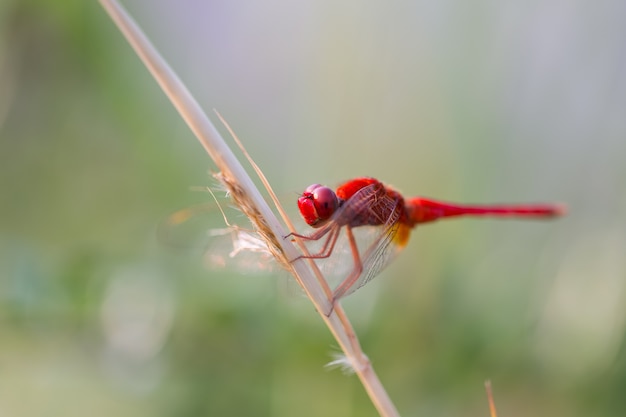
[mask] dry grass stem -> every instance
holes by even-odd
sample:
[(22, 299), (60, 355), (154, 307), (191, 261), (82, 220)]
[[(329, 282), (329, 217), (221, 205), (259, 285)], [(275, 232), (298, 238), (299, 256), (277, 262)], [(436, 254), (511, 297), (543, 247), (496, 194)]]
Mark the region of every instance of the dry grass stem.
[(485, 381), (485, 387), (487, 394), (490, 412), (490, 417), (497, 417), (496, 409), (492, 390), (491, 382), (492, 381), (489, 380)]
[[(259, 235), (263, 238), (271, 252), (281, 264), (291, 271), (333, 334), (349, 363), (359, 377), (380, 415), (386, 417), (398, 416), (398, 413), (379, 380), (366, 356), (362, 351), (352, 327), (340, 304), (332, 305), (329, 287), (313, 261), (300, 259), (291, 263), (307, 248), (299, 241), (300, 250), (288, 239), (283, 238), (288, 233), (273, 212), (252, 180), (188, 90), (152, 45), (133, 20), (116, 0), (100, 0), (100, 2), (199, 140), (220, 170), (218, 177), (240, 209), (249, 217)], [(273, 199), (277, 202), (269, 184), (256, 165), (248, 156), (250, 162), (265, 185)], [(282, 215), (291, 230), (293, 229), (287, 217)], [(282, 213), (282, 208), (277, 204), (277, 210)]]

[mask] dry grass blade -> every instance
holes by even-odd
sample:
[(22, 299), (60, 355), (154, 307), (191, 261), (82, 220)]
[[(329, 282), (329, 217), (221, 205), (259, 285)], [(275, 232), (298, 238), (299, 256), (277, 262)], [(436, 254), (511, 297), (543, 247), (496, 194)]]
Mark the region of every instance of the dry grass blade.
[(490, 412), (490, 417), (497, 417), (496, 409), (492, 390), (491, 382), (492, 381), (488, 380), (485, 383), (485, 387), (487, 394)]
[(292, 272), (331, 331), (345, 355), (346, 361), (354, 370), (360, 379), (380, 415), (386, 417), (398, 416), (398, 413), (375, 373), (369, 361), (361, 349), (356, 336), (345, 313), (338, 303), (333, 309), (328, 296), (328, 288), (322, 285), (314, 264), (300, 260), (293, 262), (288, 261), (297, 257), (301, 254), (291, 241), (281, 238), (286, 235), (284, 228), (260, 193), (247, 173), (184, 85), (170, 68), (125, 10), (114, 0), (100, 0), (100, 2), (141, 59), (219, 168), (219, 179), (231, 194), (234, 201), (251, 220), (260, 236), (266, 241), (269, 250), (274, 254), (278, 261)]

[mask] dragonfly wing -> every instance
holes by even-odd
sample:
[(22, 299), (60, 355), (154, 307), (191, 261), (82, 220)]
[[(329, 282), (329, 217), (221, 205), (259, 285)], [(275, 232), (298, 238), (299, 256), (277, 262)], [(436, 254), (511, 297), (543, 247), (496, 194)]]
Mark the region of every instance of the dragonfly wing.
[[(352, 286), (343, 296), (350, 294), (366, 284), (379, 274), (395, 257), (402, 250), (404, 239), (398, 239), (398, 232), (405, 226), (400, 221), (402, 207), (400, 201), (391, 197), (380, 187), (373, 185), (364, 188), (347, 201), (342, 209), (347, 211), (354, 218), (363, 220), (374, 219), (376, 225), (352, 227), (352, 231), (355, 236), (359, 250), (359, 256), (363, 269), (362, 274)], [(338, 216), (343, 215), (339, 212)]]
[[(158, 240), (170, 249), (176, 249), (191, 255), (201, 255), (204, 263), (209, 269), (222, 268), (228, 268), (241, 273), (270, 272), (274, 267), (273, 258), (264, 241), (252, 230), (252, 226), (247, 223), (247, 228), (230, 223), (228, 219), (241, 219), (241, 213), (237, 210), (226, 204), (221, 205), (217, 202), (199, 204), (174, 212), (158, 225), (157, 232)], [(248, 219), (242, 219), (246, 224)]]
[(384, 235), (376, 244), (372, 245), (362, 257), (363, 271), (351, 292), (365, 285), (380, 273), (395, 257), (403, 247), (394, 243), (394, 239), (401, 225), (398, 223), (388, 227)]

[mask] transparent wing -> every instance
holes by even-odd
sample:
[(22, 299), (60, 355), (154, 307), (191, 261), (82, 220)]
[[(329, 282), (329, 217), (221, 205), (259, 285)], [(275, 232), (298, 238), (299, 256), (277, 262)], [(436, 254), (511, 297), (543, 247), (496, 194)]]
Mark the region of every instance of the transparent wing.
[[(237, 210), (225, 204), (221, 205), (215, 202), (211, 202), (190, 207), (174, 212), (159, 224), (157, 231), (159, 241), (167, 247), (182, 250), (195, 256), (200, 255), (208, 268), (228, 268), (243, 273), (266, 272), (273, 270), (275, 265), (265, 243), (252, 231), (247, 219)], [(233, 221), (248, 226), (244, 227), (232, 223)]]
[[(401, 214), (401, 208), (398, 201), (385, 194), (377, 196), (374, 200), (369, 210), (375, 212), (376, 216), (384, 220), (383, 224), (376, 226), (364, 226), (360, 231), (358, 227), (352, 229), (359, 245), (359, 254), (363, 269), (362, 273), (356, 282), (344, 295), (348, 295), (365, 285), (378, 275), (395, 257), (402, 249), (403, 245), (398, 244), (396, 238), (398, 232), (403, 225), (399, 222)], [(364, 237), (367, 233), (368, 237)]]
[(375, 277), (390, 263), (404, 247), (395, 242), (395, 237), (400, 227), (402, 227), (400, 223), (396, 223), (388, 225), (377, 241), (371, 245), (361, 257), (361, 261), (363, 265), (363, 271), (357, 282), (346, 294), (347, 295), (370, 282)]

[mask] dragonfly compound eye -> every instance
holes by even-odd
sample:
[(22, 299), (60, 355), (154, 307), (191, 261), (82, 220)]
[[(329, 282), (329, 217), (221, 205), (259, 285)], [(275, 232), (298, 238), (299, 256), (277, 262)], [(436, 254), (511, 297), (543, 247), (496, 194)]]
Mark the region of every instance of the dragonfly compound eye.
[(308, 225), (315, 227), (321, 226), (323, 222), (329, 219), (339, 206), (337, 197), (333, 190), (327, 187), (317, 184), (310, 186), (306, 189), (298, 200), (298, 207), (302, 216)]
[(314, 190), (313, 195), (313, 199), (318, 218), (322, 221), (329, 219), (335, 212), (339, 205), (337, 197), (335, 193), (331, 188), (320, 186)]

